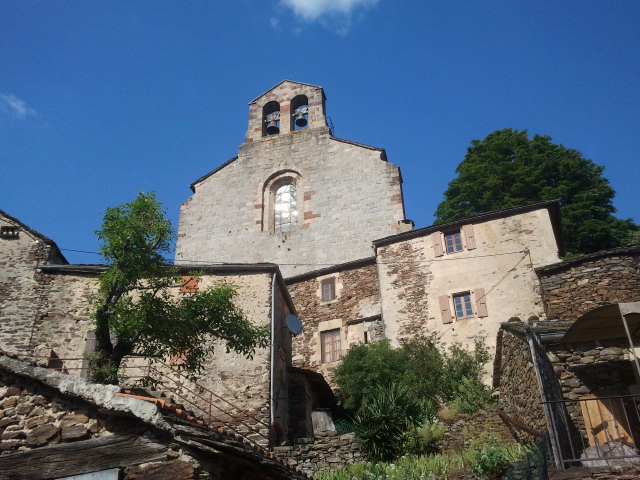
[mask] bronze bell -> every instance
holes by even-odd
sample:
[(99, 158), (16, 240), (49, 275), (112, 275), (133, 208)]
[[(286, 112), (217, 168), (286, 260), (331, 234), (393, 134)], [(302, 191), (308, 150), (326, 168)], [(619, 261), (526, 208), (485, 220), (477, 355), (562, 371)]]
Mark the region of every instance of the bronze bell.
[(278, 122), (280, 119), (280, 112), (276, 111), (271, 113), (266, 116), (265, 121), (267, 122), (266, 133), (269, 135), (274, 135), (279, 133), (280, 131), (278, 124)]
[(294, 118), (296, 126), (301, 128), (307, 126), (307, 120), (305, 117), (306, 112), (307, 114), (308, 109), (306, 106), (305, 107), (301, 107), (297, 108), (294, 112), (295, 118)]
[(277, 124), (277, 120), (272, 120), (268, 122), (266, 129), (267, 134), (269, 135), (273, 135), (278, 134), (280, 130)]

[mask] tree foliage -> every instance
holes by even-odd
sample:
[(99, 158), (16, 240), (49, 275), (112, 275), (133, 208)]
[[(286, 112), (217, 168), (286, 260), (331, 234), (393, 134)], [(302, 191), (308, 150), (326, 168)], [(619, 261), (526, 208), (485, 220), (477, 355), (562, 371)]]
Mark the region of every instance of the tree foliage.
[(95, 315), (96, 351), (92, 363), (93, 380), (105, 383), (118, 383), (117, 372), (123, 357), (134, 354), (150, 358), (176, 356), (183, 360), (178, 367), (190, 374), (198, 374), (202, 369), (206, 359), (214, 350), (214, 339), (224, 339), (227, 349), (249, 356), (253, 354), (256, 347), (267, 345), (267, 327), (255, 327), (234, 303), (235, 289), (230, 284), (222, 284), (197, 293), (176, 295), (176, 287), (181, 280), (176, 269), (165, 262), (163, 255), (170, 252), (173, 230), (154, 194), (140, 193), (134, 201), (107, 209), (101, 229), (96, 232), (101, 244), (101, 253), (109, 266), (99, 277), (99, 293), (94, 297)]
[(456, 169), (458, 176), (450, 182), (447, 190), (435, 213), (437, 223), (447, 222), (489, 211), (553, 199), (560, 199), (563, 235), (566, 249), (568, 254), (582, 254), (623, 245), (632, 241), (639, 228), (630, 219), (622, 220), (614, 216), (615, 209), (612, 204), (615, 193), (607, 179), (602, 176), (604, 168), (585, 158), (576, 150), (552, 143), (549, 136), (536, 135), (530, 140), (526, 130), (503, 129), (492, 133), (482, 140), (473, 140), (464, 159)]
[[(463, 399), (478, 406), (488, 399), (488, 392), (481, 380), (485, 364), (490, 357), (483, 341), (479, 338), (472, 350), (466, 349), (457, 343), (445, 348), (435, 336), (416, 337), (404, 342), (399, 348), (393, 348), (387, 339), (371, 344), (361, 344), (352, 346), (334, 372), (334, 380), (338, 386), (339, 394), (344, 408), (356, 413), (367, 400), (375, 398), (381, 388), (387, 388), (394, 384), (407, 389), (410, 396), (422, 402), (426, 414), (434, 414), (439, 405)], [(473, 399), (465, 397), (472, 390)]]
[(344, 407), (351, 411), (353, 428), (368, 458), (375, 461), (387, 461), (406, 453), (433, 449), (437, 440), (435, 415), (438, 407), (444, 404), (450, 404), (460, 412), (471, 413), (490, 401), (490, 392), (481, 380), (484, 365), (490, 358), (483, 341), (478, 340), (473, 349), (466, 349), (457, 343), (445, 348), (435, 336), (415, 337), (405, 342), (398, 348), (393, 348), (387, 339), (373, 344), (359, 344), (351, 347), (333, 374)]

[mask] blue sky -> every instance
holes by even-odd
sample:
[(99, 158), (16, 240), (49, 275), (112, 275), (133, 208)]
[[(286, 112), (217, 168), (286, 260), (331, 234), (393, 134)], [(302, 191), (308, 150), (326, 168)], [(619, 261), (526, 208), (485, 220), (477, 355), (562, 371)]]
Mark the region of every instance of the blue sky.
[[(605, 174), (617, 192), (615, 203), (620, 217), (640, 220), (637, 186), (640, 178), (640, 1), (571, 0), (532, 1), (330, 0), (126, 1), (0, 0), (0, 208), (56, 241), (62, 249), (98, 251), (95, 235), (105, 208), (133, 199), (137, 191), (156, 191), (176, 225), (180, 203), (190, 196), (188, 184), (235, 155), (247, 128), (248, 102), (285, 78), (324, 86), (335, 136), (387, 149), (389, 160), (402, 168), (407, 217), (426, 227), (471, 140), (506, 127), (544, 134), (606, 167)], [(64, 251), (70, 262), (97, 263), (100, 257)]]

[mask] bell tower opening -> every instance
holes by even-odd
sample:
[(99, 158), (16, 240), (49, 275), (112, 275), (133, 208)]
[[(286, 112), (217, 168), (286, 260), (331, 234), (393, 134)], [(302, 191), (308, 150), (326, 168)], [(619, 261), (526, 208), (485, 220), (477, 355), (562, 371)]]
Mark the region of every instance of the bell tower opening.
[(291, 100), (290, 108), (291, 116), (290, 126), (291, 124), (291, 130), (299, 130), (308, 128), (308, 111), (309, 113), (308, 99), (306, 95), (298, 95)]
[(275, 101), (270, 101), (264, 105), (262, 114), (263, 126), (263, 136), (269, 136), (276, 135), (280, 133), (280, 106), (279, 102)]

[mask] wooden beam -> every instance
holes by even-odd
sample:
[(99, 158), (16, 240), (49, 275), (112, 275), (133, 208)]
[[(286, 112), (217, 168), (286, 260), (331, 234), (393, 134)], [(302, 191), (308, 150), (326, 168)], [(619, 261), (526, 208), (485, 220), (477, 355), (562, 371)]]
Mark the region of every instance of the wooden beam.
[(0, 456), (0, 480), (38, 480), (44, 478), (57, 478), (94, 472), (164, 459), (167, 446), (142, 435), (112, 435), (88, 440), (62, 444), (58, 444)]

